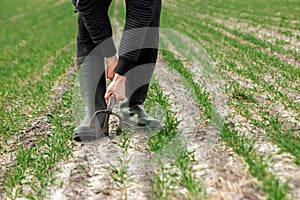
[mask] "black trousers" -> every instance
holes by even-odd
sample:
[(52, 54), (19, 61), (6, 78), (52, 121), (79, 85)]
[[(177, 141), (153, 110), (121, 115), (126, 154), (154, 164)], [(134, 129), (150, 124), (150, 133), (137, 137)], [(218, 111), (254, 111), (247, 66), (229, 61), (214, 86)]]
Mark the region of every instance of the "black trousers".
[[(130, 106), (141, 104), (145, 101), (148, 90), (149, 83), (152, 76), (157, 58), (159, 37), (160, 16), (161, 8), (161, 0), (126, 0), (126, 21), (124, 31), (119, 51), (119, 63), (115, 70), (119, 74), (127, 76), (126, 89), (126, 95), (129, 100), (128, 102)], [(112, 29), (108, 14), (108, 9), (112, 0), (72, 0), (78, 11), (78, 23), (77, 46), (77, 57), (84, 57), (89, 55), (92, 50), (101, 44), (104, 57), (112, 57), (116, 52), (116, 50), (112, 40)]]

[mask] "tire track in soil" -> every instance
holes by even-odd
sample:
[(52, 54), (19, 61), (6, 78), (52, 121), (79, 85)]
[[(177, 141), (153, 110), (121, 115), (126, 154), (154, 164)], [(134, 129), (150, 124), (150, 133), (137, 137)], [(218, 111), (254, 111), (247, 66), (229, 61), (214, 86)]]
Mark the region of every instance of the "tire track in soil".
[[(205, 141), (205, 139), (208, 127), (203, 122), (207, 120), (199, 117), (204, 115), (201, 113), (201, 109), (193, 99), (188, 96), (192, 96), (190, 90), (183, 85), (180, 76), (174, 72), (169, 70), (167, 67), (159, 64), (156, 69), (156, 74), (159, 84), (168, 96), (173, 110), (177, 113), (177, 117), (182, 120), (179, 125), (179, 129), (184, 131), (184, 134), (192, 134), (192, 140), (189, 144), (188, 149), (195, 151), (196, 162), (192, 165), (196, 172), (196, 176), (205, 184), (208, 195), (208, 199), (264, 199), (262, 192), (255, 186), (256, 180), (248, 174), (247, 169), (244, 169), (246, 165), (242, 159), (234, 154), (230, 148), (226, 147), (224, 143), (220, 140), (212, 146)], [(206, 148), (212, 148), (210, 152), (205, 155), (200, 151)]]

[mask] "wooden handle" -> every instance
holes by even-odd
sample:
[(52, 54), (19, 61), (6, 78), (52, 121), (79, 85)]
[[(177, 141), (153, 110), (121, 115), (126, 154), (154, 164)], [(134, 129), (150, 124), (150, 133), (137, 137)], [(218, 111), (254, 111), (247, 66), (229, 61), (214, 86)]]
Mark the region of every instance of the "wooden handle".
[(116, 98), (115, 94), (112, 94), (109, 98), (107, 108), (108, 111), (112, 112), (113, 108), (113, 107), (116, 103)]

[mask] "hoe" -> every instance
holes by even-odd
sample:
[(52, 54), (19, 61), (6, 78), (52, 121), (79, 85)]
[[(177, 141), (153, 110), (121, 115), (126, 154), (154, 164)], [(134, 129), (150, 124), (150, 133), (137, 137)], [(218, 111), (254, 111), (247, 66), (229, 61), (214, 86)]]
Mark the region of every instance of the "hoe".
[(103, 131), (106, 136), (110, 137), (109, 134), (109, 121), (110, 115), (113, 115), (117, 117), (118, 119), (118, 126), (116, 131), (116, 135), (120, 135), (122, 132), (122, 121), (121, 117), (117, 114), (113, 112), (113, 106), (115, 105), (116, 101), (116, 97), (113, 93), (109, 98), (108, 104), (106, 110), (99, 110), (94, 113), (91, 119), (90, 125), (91, 126), (89, 127), (93, 129), (95, 126), (97, 113), (98, 114), (102, 113), (105, 114), (105, 119), (103, 127)]

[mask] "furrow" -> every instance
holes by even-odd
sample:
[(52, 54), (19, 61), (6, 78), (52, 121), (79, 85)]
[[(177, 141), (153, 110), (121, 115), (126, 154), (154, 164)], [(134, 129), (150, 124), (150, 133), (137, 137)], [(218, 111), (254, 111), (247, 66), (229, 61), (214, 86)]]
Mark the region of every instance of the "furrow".
[[(23, 82), (25, 88), (27, 84), (34, 84), (40, 80), (41, 80), (42, 77), (46, 76), (49, 72), (51, 68), (51, 67), (54, 63), (55, 58), (57, 58), (62, 52), (66, 52), (67, 51), (74, 46), (75, 42), (75, 41), (72, 40), (66, 45), (62, 48), (56, 51), (53, 57), (52, 55), (48, 60), (39, 70), (34, 73), (33, 73), (32, 77), (29, 78), (33, 81), (25, 80)], [(40, 70), (41, 68), (41, 72)]]
[[(111, 163), (112, 164), (118, 165), (118, 158), (122, 153), (119, 148), (112, 144), (109, 138), (102, 138), (94, 143), (78, 143), (74, 148), (72, 158), (66, 161), (59, 163), (56, 168), (57, 171), (55, 176), (56, 180), (56, 185), (49, 186), (46, 192), (48, 192), (47, 196), (51, 199), (81, 199), (85, 198), (102, 199), (122, 199), (121, 192), (115, 185), (110, 178), (108, 169)], [(62, 185), (58, 183), (63, 183)]]
[[(211, 19), (220, 24), (222, 24), (231, 29), (238, 30), (244, 33), (250, 34), (264, 41), (269, 42), (274, 45), (278, 45), (278, 41), (282, 41), (286, 43), (285, 45), (284, 43), (283, 49), (288, 50), (294, 50), (295, 52), (299, 52), (300, 47), (300, 43), (299, 39), (295, 38), (297, 37), (295, 36), (300, 34), (300, 31), (295, 33), (297, 34), (292, 36), (288, 36), (283, 34), (279, 32), (277, 27), (273, 27), (273, 29), (267, 29), (258, 25), (256, 26), (253, 25), (245, 22), (241, 22), (236, 18), (230, 18), (228, 19), (222, 18), (218, 15), (217, 17), (211, 17)], [(207, 18), (210, 15), (206, 15)], [(226, 16), (221, 16), (221, 17), (225, 17)]]
[[(243, 44), (248, 45), (259, 48), (262, 53), (265, 53), (269, 55), (270, 56), (275, 56), (279, 58), (281, 62), (286, 64), (288, 65), (292, 65), (298, 68), (300, 67), (299, 58), (297, 58), (291, 55), (288, 55), (288, 52), (286, 52), (283, 50), (272, 50), (269, 48), (264, 48), (258, 45), (253, 44), (249, 41), (243, 39), (219, 27), (215, 27), (211, 25), (207, 25), (212, 28), (213, 28), (217, 31), (218, 31), (227, 36), (231, 38), (239, 40), (239, 42)], [(297, 54), (300, 49), (300, 41), (295, 39), (296, 40), (292, 42), (293, 48), (292, 50)], [(220, 24), (224, 24), (224, 23), (217, 20), (215, 21)], [(257, 28), (261, 31), (262, 31), (261, 28)], [(268, 32), (269, 34), (273, 34), (269, 31)], [(259, 36), (257, 37), (260, 39), (261, 39)], [(277, 45), (275, 44), (275, 46), (279, 46)], [(256, 33), (258, 32), (256, 31), (255, 31)], [(245, 32), (241, 33), (244, 34), (244, 33)], [(275, 41), (277, 41), (276, 38)], [(289, 50), (291, 49), (286, 49)]]
[[(222, 7), (224, 4), (222, 5), (220, 4), (218, 9), (216, 6), (210, 5), (214, 2), (193, 1), (188, 2), (184, 4), (184, 6), (183, 7), (180, 1), (175, 3), (170, 1), (166, 1), (167, 8), (178, 9), (180, 9), (185, 8), (189, 10), (189, 13), (193, 13), (195, 15), (200, 15), (209, 16), (207, 17), (215, 16), (215, 17), (227, 20), (235, 19), (239, 21), (239, 23), (243, 22), (247, 24), (250, 24), (256, 26), (262, 26), (262, 28), (266, 27), (270, 29), (275, 31), (280, 30), (281, 33), (287, 36), (291, 35), (288, 33), (293, 33), (293, 35), (299, 35), (300, 32), (294, 28), (293, 29), (289, 26), (285, 26), (275, 25), (271, 23), (261, 23), (261, 21), (257, 22), (258, 21), (253, 21), (252, 18), (246, 17), (245, 19), (244, 12), (245, 14), (245, 9), (232, 9), (231, 9), (229, 13), (227, 8), (227, 11), (223, 12)], [(236, 13), (238, 12), (242, 12), (238, 15), (232, 15), (232, 13)], [(292, 21), (299, 23), (297, 19)], [(258, 9), (259, 12), (263, 11), (260, 9)], [(200, 8), (199, 10), (199, 6), (201, 6)], [(172, 6), (169, 5), (172, 4)], [(261, 13), (258, 14), (261, 15)], [(266, 16), (265, 13), (264, 16)], [(272, 21), (274, 20), (269, 20)]]
[[(231, 149), (226, 147), (224, 143), (218, 139), (215, 144), (211, 144), (206, 136), (208, 127), (205, 123), (207, 119), (204, 116), (197, 104), (194, 100), (192, 92), (182, 85), (180, 76), (164, 65), (158, 65), (156, 72), (156, 77), (164, 92), (170, 98), (172, 109), (176, 112), (178, 117), (182, 121), (179, 125), (179, 130), (187, 130), (182, 133), (185, 135), (191, 134), (195, 136), (189, 138), (188, 149), (195, 151), (196, 162), (193, 166), (199, 179), (203, 179), (208, 194), (207, 199), (234, 199), (234, 197), (256, 199), (263, 199), (262, 193), (259, 190), (255, 185), (257, 181), (248, 174), (245, 168), (245, 164), (242, 159), (235, 155)], [(203, 155), (203, 151), (207, 149), (211, 149), (207, 153)]]
[[(215, 25), (211, 24), (214, 27), (228, 35), (229, 33), (231, 37), (243, 37), (241, 42), (246, 42), (246, 38), (248, 43), (257, 42), (264, 46), (258, 46), (271, 56), (277, 56), (282, 62), (295, 65), (296, 67), (299, 66), (299, 57), (297, 52), (299, 51), (299, 41), (297, 38), (297, 34), (291, 36), (291, 34), (287, 35), (284, 35), (279, 32), (277, 27), (275, 30), (266, 29), (259, 24), (254, 26), (248, 23), (244, 22), (239, 19), (226, 16), (222, 15), (218, 13), (211, 14), (211, 13), (190, 11), (196, 16), (198, 16), (197, 20), (206, 21), (209, 19), (215, 23)], [(262, 33), (267, 33), (269, 40), (271, 35), (273, 42), (264, 39)], [(180, 16), (184, 17), (185, 16), (189, 18), (189, 22), (194, 22), (196, 19), (190, 19), (188, 14), (181, 14)], [(227, 27), (228, 30), (224, 31), (226, 30), (222, 27)], [(250, 32), (252, 38), (248, 37)], [(242, 34), (247, 34), (247, 38)], [(278, 38), (276, 38), (278, 34)], [(170, 8), (167, 9), (170, 10)]]
[[(255, 137), (254, 147), (259, 154), (263, 156), (271, 156), (274, 160), (274, 164), (270, 163), (269, 170), (275, 174), (279, 179), (282, 184), (289, 180), (289, 187), (293, 189), (290, 194), (290, 195), (294, 197), (298, 197), (299, 193), (298, 184), (298, 179), (300, 168), (300, 166), (297, 166), (294, 162), (294, 156), (288, 153), (281, 153), (282, 150), (277, 145), (273, 143), (269, 140), (265, 129), (254, 125), (251, 119), (263, 119), (259, 114), (257, 107), (249, 108), (249, 112), (254, 115), (247, 118), (239, 113), (242, 112), (238, 106), (241, 100), (238, 100), (233, 98), (227, 94), (228, 95), (226, 99), (230, 102), (229, 107), (229, 115), (226, 120), (235, 125), (235, 129), (239, 134), (241, 136), (245, 136), (252, 140)], [(185, 59), (181, 58), (181, 62), (183, 62), (187, 69), (188, 69), (194, 74), (199, 74), (200, 66), (192, 65), (185, 61)], [(201, 76), (195, 76), (194, 81), (200, 85), (204, 84), (203, 80)], [(177, 52), (176, 48), (170, 43), (168, 43), (169, 49), (172, 49), (172, 52)], [(249, 86), (251, 85), (251, 81), (246, 84)], [(295, 118), (290, 120), (298, 122)], [(265, 102), (259, 102), (264, 106)], [(290, 117), (294, 116), (291, 112)], [(292, 127), (294, 127), (294, 122)]]
[(296, 30), (300, 30), (299, 29), (297, 25), (299, 24), (299, 21), (294, 19), (283, 19), (283, 17), (270, 17), (267, 15), (262, 14), (264, 13), (249, 13), (247, 10), (243, 9), (242, 13), (234, 8), (230, 9), (222, 7), (221, 9), (219, 6), (219, 8), (215, 5), (214, 5), (211, 4), (206, 6), (208, 7), (210, 12), (224, 13), (230, 16), (239, 16), (239, 18), (248, 20), (252, 22), (259, 23), (263, 23), (265, 24), (278, 26), (283, 27), (287, 27), (285, 26), (291, 27)]
[[(128, 140), (129, 145), (133, 148), (128, 148), (128, 159), (131, 159), (128, 163), (128, 173), (132, 178), (129, 184), (128, 190), (126, 196), (130, 199), (148, 199), (151, 192), (151, 188), (150, 181), (151, 175), (156, 167), (154, 164), (152, 154), (148, 149), (146, 142), (149, 138), (149, 134), (146, 134), (142, 131), (138, 131), (133, 133)], [(115, 33), (114, 39), (116, 46), (120, 46), (122, 28), (119, 22), (116, 17), (119, 15), (119, 10), (115, 6), (112, 21)], [(117, 0), (114, 2), (117, 7), (123, 2)], [(154, 92), (150, 90), (149, 92)]]
[[(262, 85), (268, 90), (269, 90), (277, 96), (284, 95), (295, 96), (294, 93), (297, 93), (297, 81), (289, 81), (285, 80), (284, 81), (285, 77), (290, 77), (290, 73), (286, 72), (280, 70), (280, 73), (278, 73), (277, 69), (273, 67), (266, 68), (264, 67), (260, 68), (256, 65), (265, 65), (263, 59), (258, 58), (254, 61), (248, 59), (250, 58), (245, 58), (245, 60), (241, 60), (241, 65), (234, 64), (236, 61), (234, 63), (230, 63), (230, 59), (226, 57), (226, 61), (221, 61), (224, 62), (230, 67), (226, 66), (226, 70), (232, 70), (237, 72), (242, 73), (245, 78), (254, 78), (255, 83)], [(288, 102), (288, 104), (292, 104), (293, 108), (297, 109), (299, 104), (297, 98), (295, 98), (295, 101)], [(241, 55), (238, 53), (234, 54), (231, 56), (227, 54), (227, 55), (221, 52), (224, 56), (229, 57), (234, 60), (236, 56), (238, 57)], [(290, 85), (289, 90), (282, 87), (283, 85)], [(249, 72), (246, 72), (244, 66), (248, 66)], [(256, 66), (257, 70), (254, 70), (254, 66)], [(237, 50), (237, 47), (233, 47), (233, 48)], [(221, 66), (223, 67), (226, 65), (222, 64)], [(266, 73), (266, 69), (269, 69)], [(258, 70), (264, 70), (263, 72)], [(177, 41), (172, 41), (175, 43)]]
[(49, 101), (48, 95), (50, 95), (50, 90), (57, 78), (65, 72), (68, 65), (71, 65), (72, 59), (67, 59), (71, 51), (71, 46), (73, 42), (66, 46), (62, 49), (57, 51), (57, 57), (52, 59), (52, 58), (49, 59), (50, 63), (44, 64), (43, 68), (45, 69), (44, 73), (41, 71), (41, 75), (35, 74), (36, 80), (29, 80), (29, 79), (25, 82), (20, 81), (19, 85), (24, 85), (23, 87), (19, 87), (16, 91), (12, 92), (7, 92), (2, 98), (6, 99), (2, 102), (3, 110), (1, 120), (4, 126), (0, 128), (6, 133), (2, 135), (4, 142), (12, 135), (19, 131), (21, 129), (29, 125), (27, 122), (31, 116), (32, 117), (36, 116), (44, 110), (45, 103)]

